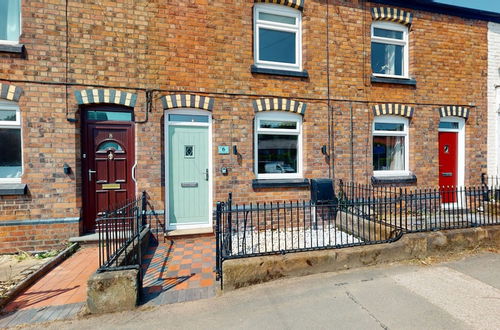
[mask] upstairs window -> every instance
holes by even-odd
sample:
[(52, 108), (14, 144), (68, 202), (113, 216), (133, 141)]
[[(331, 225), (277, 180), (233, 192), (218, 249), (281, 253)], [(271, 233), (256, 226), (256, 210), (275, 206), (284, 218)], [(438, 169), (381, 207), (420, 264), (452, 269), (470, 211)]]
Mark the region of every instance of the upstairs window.
[(257, 179), (301, 178), (302, 174), (302, 119), (301, 115), (291, 113), (269, 112), (264, 112), (256, 114), (255, 145), (255, 157), (256, 161), (255, 168)]
[(408, 78), (408, 28), (404, 25), (388, 22), (373, 22), (371, 29), (371, 62), (373, 75), (378, 76), (398, 78)]
[(373, 168), (375, 176), (392, 175), (404, 175), (409, 173), (408, 166), (409, 159), (408, 136), (408, 119), (394, 116), (381, 116), (375, 118), (373, 125)]
[(22, 150), (21, 133), (20, 112), (17, 104), (5, 101), (0, 101), (0, 182), (20, 182), (20, 178), (22, 173)]
[(21, 0), (0, 0), (0, 43), (15, 44), (19, 43), (19, 38), (21, 30)]
[(254, 7), (254, 60), (257, 67), (264, 68), (297, 71), (301, 70), (302, 55), (301, 38), (301, 12), (295, 9), (273, 4), (256, 4)]

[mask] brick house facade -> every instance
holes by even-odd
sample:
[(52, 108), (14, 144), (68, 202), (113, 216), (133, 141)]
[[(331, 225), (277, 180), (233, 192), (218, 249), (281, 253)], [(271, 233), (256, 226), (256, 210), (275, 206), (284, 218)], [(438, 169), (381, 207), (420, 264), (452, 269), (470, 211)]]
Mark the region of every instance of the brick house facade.
[[(82, 170), (82, 118), (89, 104), (113, 105), (133, 110), (135, 139), (135, 192), (147, 190), (158, 210), (165, 210), (168, 197), (165, 117), (174, 109), (191, 108), (211, 114), (211, 201), (224, 200), (231, 191), (236, 202), (310, 199), (306, 179), (328, 177), (367, 183), (371, 182), (428, 186), (439, 185), (438, 132), (441, 117), (462, 118), (464, 124), (463, 185), (477, 185), (486, 166), (488, 28), (486, 18), (471, 11), (454, 8), (448, 15), (442, 9), (411, 4), (401, 7), (394, 1), (281, 1), (273, 5), (297, 11), (300, 18), (301, 42), (299, 70), (268, 70), (254, 66), (254, 6), (263, 4), (258, 1), (240, 0), (222, 2), (201, 0), (177, 1), (41, 1), (21, 0), (22, 23), (18, 44), (0, 46), (0, 82), (7, 92), (10, 87), (19, 91), (14, 101), (1, 94), (8, 104), (19, 109), (22, 140), (22, 175), (13, 183), (0, 183), (4, 192), (0, 199), (0, 253), (49, 249), (84, 232), (82, 183), (87, 179), (87, 169)], [(296, 177), (271, 181), (255, 177), (256, 113), (278, 112), (296, 115), (301, 125), (300, 172)], [(388, 114), (407, 120), (407, 162), (404, 176), (376, 178), (373, 168), (373, 120)], [(407, 71), (404, 79), (372, 76), (371, 49), (373, 22), (391, 22), (407, 29)], [(229, 153), (219, 150), (219, 146), (229, 146)], [(72, 168), (68, 175), (64, 171), (64, 164)]]

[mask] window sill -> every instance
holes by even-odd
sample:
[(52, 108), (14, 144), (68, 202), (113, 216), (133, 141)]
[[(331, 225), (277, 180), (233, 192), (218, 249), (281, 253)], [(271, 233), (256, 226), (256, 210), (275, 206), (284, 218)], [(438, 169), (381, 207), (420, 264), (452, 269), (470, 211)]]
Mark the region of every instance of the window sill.
[(26, 195), (27, 191), (27, 184), (17, 183), (0, 183), (0, 196), (22, 195)]
[(267, 74), (274, 75), (289, 76), (293, 77), (308, 78), (309, 76), (307, 70), (299, 71), (295, 71), (276, 69), (260, 68), (252, 64), (251, 69), (251, 73)]
[(405, 85), (416, 86), (416, 80), (412, 78), (394, 78), (375, 76), (371, 75), (371, 82), (374, 83), (381, 83), (400, 84)]
[(25, 52), (25, 46), (22, 44), (1, 44), (0, 42), (0, 52), (13, 53), (20, 54), (24, 54)]
[(371, 181), (373, 185), (395, 184), (413, 184), (417, 182), (417, 178), (416, 178), (415, 174), (411, 173), (411, 174), (404, 175), (390, 176), (372, 176)]
[(273, 188), (294, 187), (309, 187), (309, 179), (254, 179), (252, 182), (252, 186), (254, 189), (263, 188)]

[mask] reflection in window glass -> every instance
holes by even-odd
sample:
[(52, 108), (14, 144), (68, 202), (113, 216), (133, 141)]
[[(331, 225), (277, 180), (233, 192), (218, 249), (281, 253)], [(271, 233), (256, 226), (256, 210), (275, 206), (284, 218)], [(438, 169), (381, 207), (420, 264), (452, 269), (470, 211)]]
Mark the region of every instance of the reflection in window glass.
[(403, 40), (403, 32), (401, 31), (390, 30), (386, 29), (378, 28), (374, 28), (374, 36), (388, 38)]
[(11, 121), (15, 122), (16, 120), (16, 111), (14, 110), (0, 110), (0, 121)]
[(297, 161), (298, 149), (298, 135), (284, 135), (258, 134), (258, 174), (269, 173), (298, 173), (298, 165)]
[(439, 124), (439, 128), (446, 129), (458, 129), (459, 127), (459, 126), (458, 122), (440, 122)]
[(19, 41), (20, 31), (20, 0), (0, 0), (0, 40), (3, 40), (17, 42)]
[(22, 171), (21, 137), (21, 128), (0, 128), (0, 141), (3, 143), (0, 143), (0, 178), (17, 178), (21, 177)]
[(121, 151), (123, 150), (121, 146), (117, 143), (112, 141), (107, 141), (99, 145), (98, 151), (105, 151), (109, 149), (113, 149), (117, 151)]
[(259, 14), (259, 20), (264, 20), (279, 23), (295, 25), (295, 17), (286, 16), (261, 12)]
[(403, 75), (404, 46), (398, 45), (387, 44), (376, 42), (372, 42), (371, 60), (372, 66), (372, 71), (379, 74), (398, 75)]
[(404, 124), (402, 123), (381, 123), (377, 122), (376, 124), (375, 122), (375, 130), (384, 131), (404, 131)]
[(123, 112), (101, 111), (87, 111), (87, 119), (89, 120), (104, 121), (131, 121), (132, 119), (132, 113), (128, 112)]
[(373, 136), (373, 165), (374, 171), (403, 170), (405, 169), (405, 137), (399, 136)]
[(261, 120), (260, 123), (260, 128), (282, 129), (296, 129), (297, 127), (297, 122), (295, 121), (281, 121), (265, 120)]
[(178, 114), (170, 114), (169, 117), (169, 121), (184, 122), (193, 122), (208, 123), (208, 119), (209, 117), (205, 115), (198, 115)]
[(294, 64), (296, 61), (296, 52), (295, 33), (268, 29), (266, 28), (259, 28), (259, 60)]

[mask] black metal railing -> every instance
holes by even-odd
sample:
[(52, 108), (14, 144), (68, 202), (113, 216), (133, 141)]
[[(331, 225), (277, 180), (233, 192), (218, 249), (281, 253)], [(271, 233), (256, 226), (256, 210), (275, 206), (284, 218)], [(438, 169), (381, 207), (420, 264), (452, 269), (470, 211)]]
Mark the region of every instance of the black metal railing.
[(481, 181), (482, 185), (488, 186), (491, 187), (500, 187), (500, 176), (489, 176), (483, 173), (481, 176)]
[(476, 187), (455, 187), (425, 188), (377, 187), (352, 183), (345, 183), (339, 180), (335, 188), (335, 199), (326, 203), (315, 204), (310, 201), (273, 202), (242, 204), (234, 204), (231, 192), (227, 201), (217, 203), (216, 216), (216, 273), (221, 280), (223, 261), (228, 259), (313, 250), (340, 248), (361, 245), (385, 243), (397, 240), (405, 233), (461, 228), (500, 224), (500, 202), (495, 196), (499, 186), (491, 185), (483, 185)]
[(121, 269), (140, 268), (142, 262), (141, 235), (146, 227), (150, 227), (152, 231), (158, 233), (163, 230), (164, 226), (154, 209), (150, 201), (149, 195), (145, 191), (139, 196), (133, 200), (125, 202), (109, 211), (104, 212), (96, 221), (99, 244), (99, 267), (98, 271), (103, 271)]
[(366, 211), (362, 212), (365, 217), (374, 220), (399, 218), (401, 224), (400, 229), (404, 232), (414, 232), (473, 227), (498, 223), (498, 209), (499, 205), (498, 192), (499, 185), (482, 185), (474, 187), (457, 187), (447, 186), (436, 188), (424, 188), (374, 187), (352, 183), (344, 183), (340, 181), (337, 189), (340, 199), (344, 198), (352, 203), (353, 207), (358, 209), (363, 205), (358, 203), (369, 199), (373, 204), (370, 214), (366, 214)]

